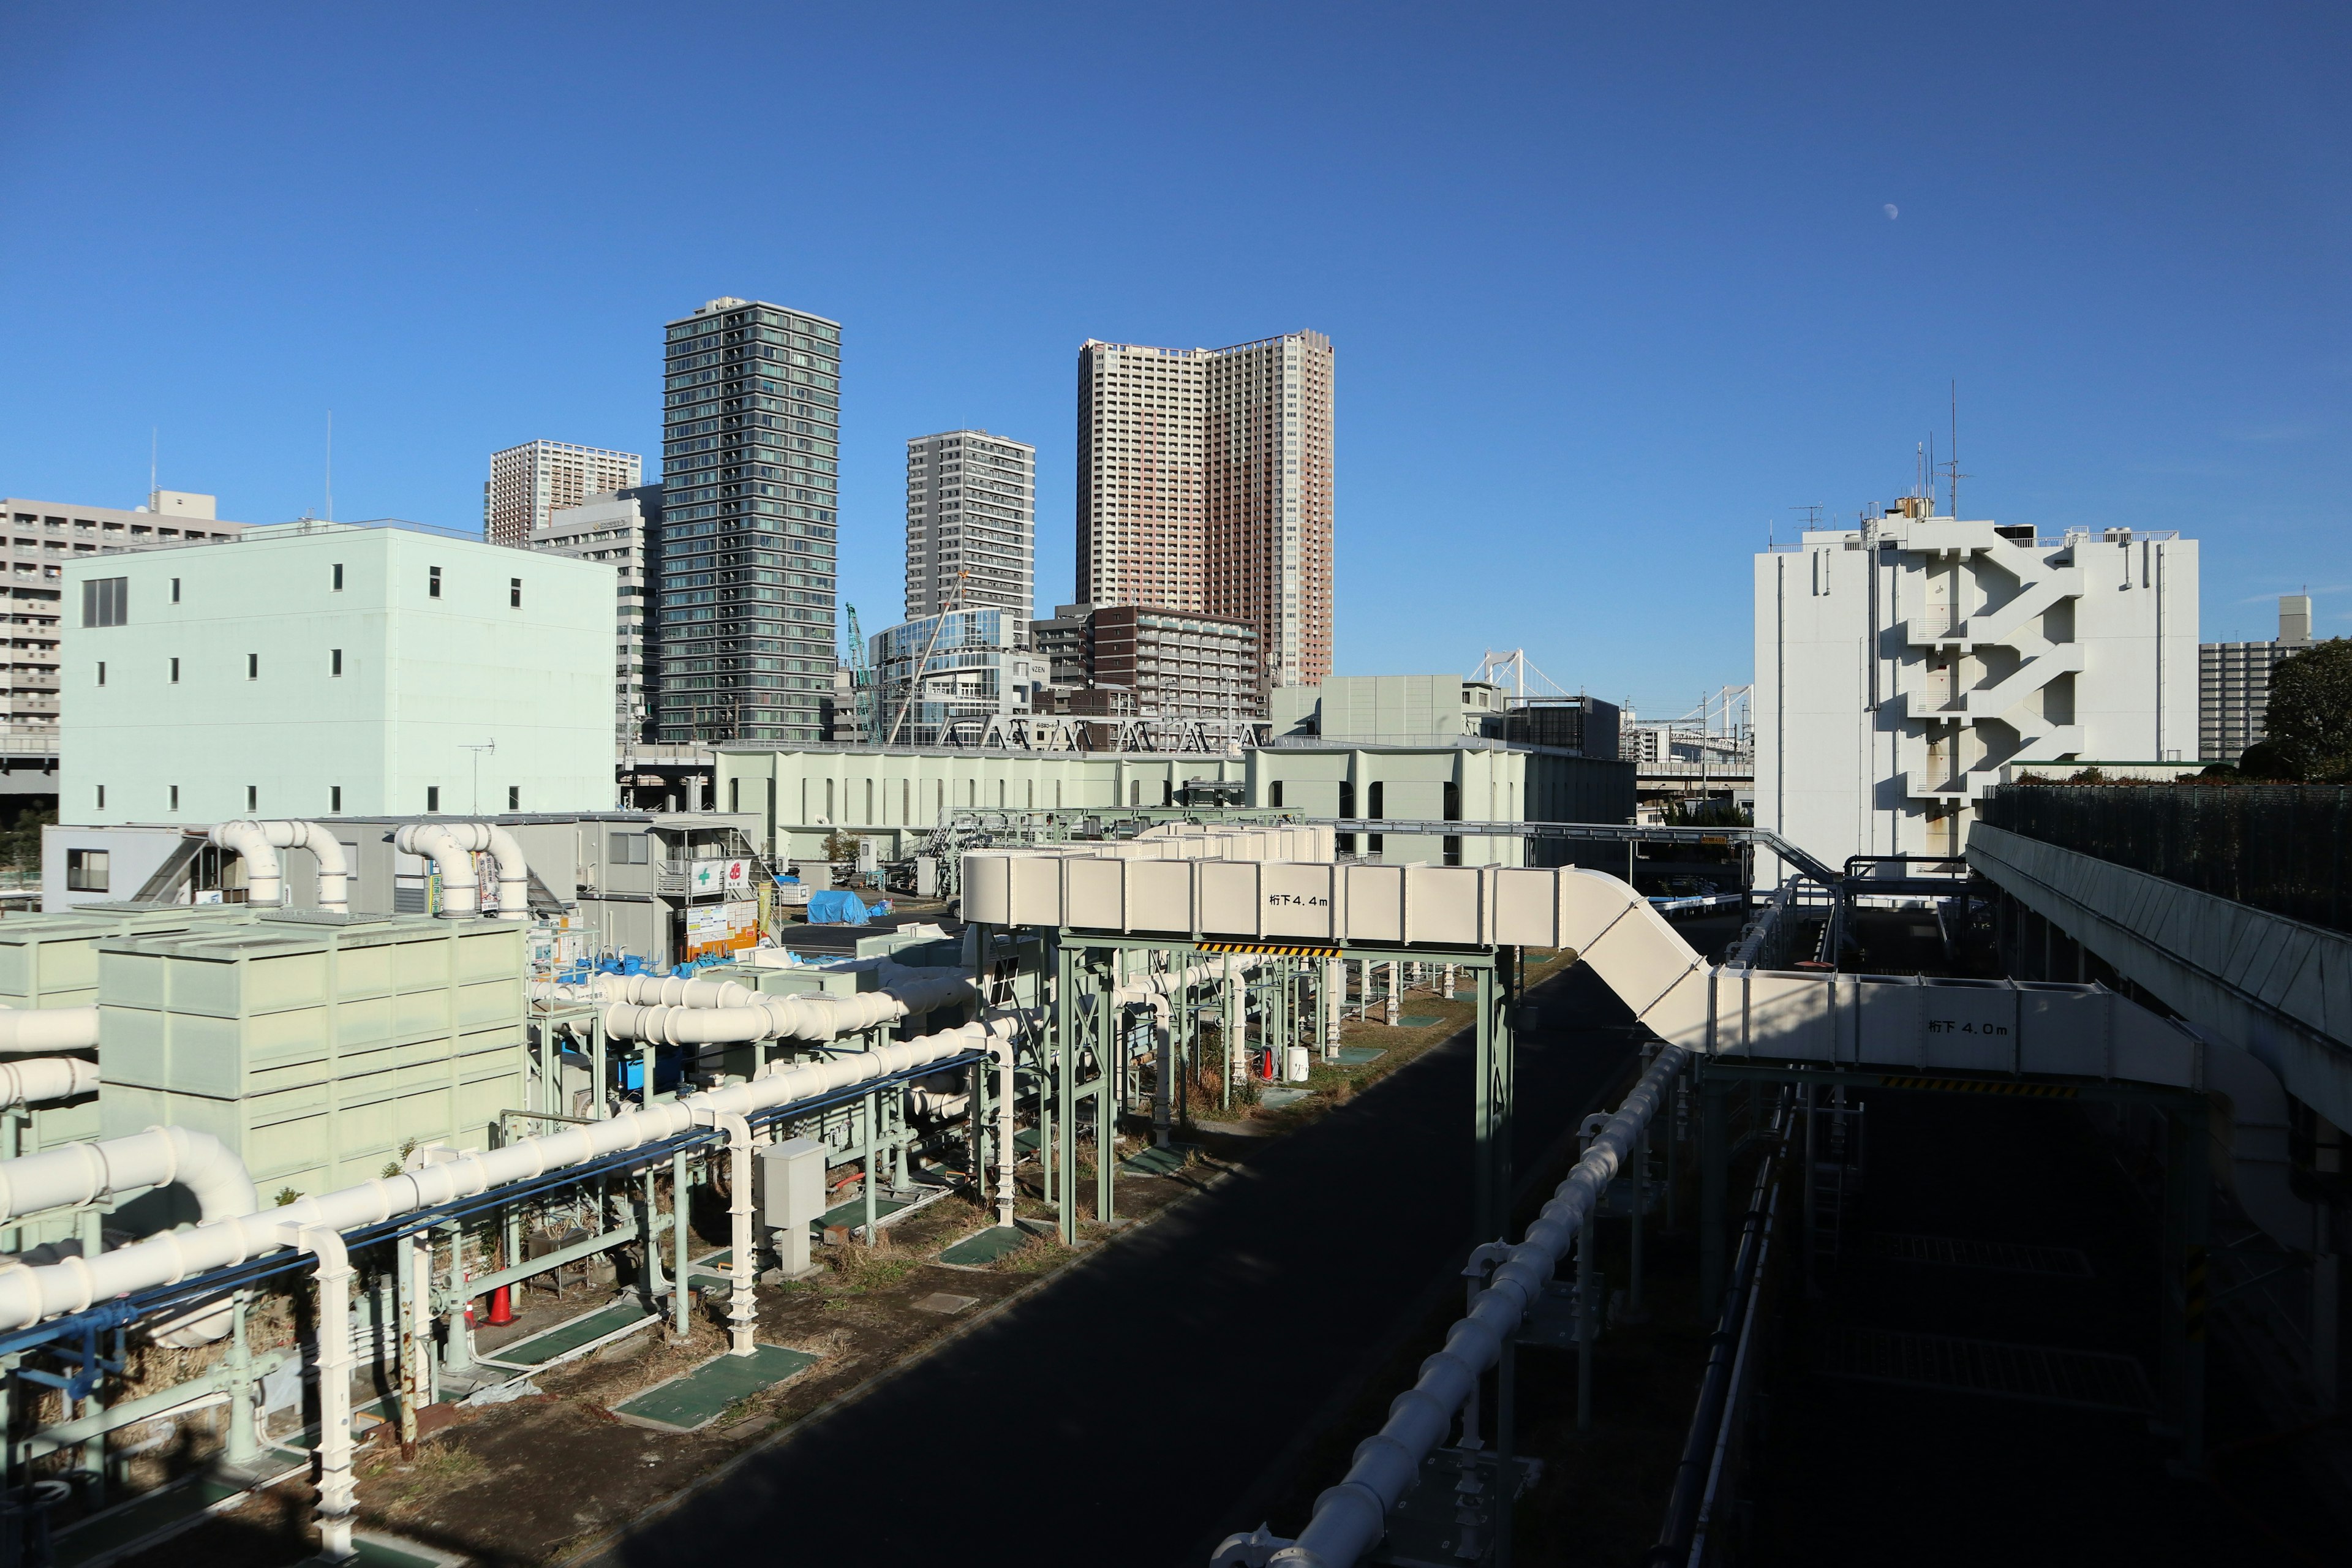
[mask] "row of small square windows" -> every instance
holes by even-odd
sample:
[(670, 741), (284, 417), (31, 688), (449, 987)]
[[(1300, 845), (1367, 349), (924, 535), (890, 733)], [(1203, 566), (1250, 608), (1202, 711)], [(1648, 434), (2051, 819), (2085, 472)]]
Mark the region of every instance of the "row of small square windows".
[[(90, 858), (95, 858), (95, 871), (101, 879), (96, 888), (85, 888), (71, 880), (70, 862), (68, 888), (74, 890), (107, 890), (102, 880), (107, 870), (107, 851), (69, 850), (69, 857), (80, 858), (86, 865)], [(425, 787), (425, 815), (437, 814), (440, 809), (440, 787), (434, 785)], [(330, 785), (329, 813), (339, 814), (342, 809), (342, 786)], [(518, 812), (521, 807), (520, 785), (509, 785), (506, 810)], [(175, 812), (180, 809), (180, 785), (167, 785), (167, 809)], [(246, 785), (246, 810), (258, 811), (258, 785)], [(95, 809), (105, 810), (107, 804), (107, 785), (93, 785)]]
[[(83, 627), (104, 627), (126, 624), (129, 578), (121, 577), (84, 580), (82, 623)], [(443, 597), (443, 568), (429, 567), (427, 596), (436, 599)], [(523, 602), (523, 578), (509, 578), (509, 607), (520, 608)], [(343, 563), (331, 564), (331, 591), (342, 592), (345, 586)], [(182, 578), (170, 578), (169, 602), (175, 605), (183, 602)]]

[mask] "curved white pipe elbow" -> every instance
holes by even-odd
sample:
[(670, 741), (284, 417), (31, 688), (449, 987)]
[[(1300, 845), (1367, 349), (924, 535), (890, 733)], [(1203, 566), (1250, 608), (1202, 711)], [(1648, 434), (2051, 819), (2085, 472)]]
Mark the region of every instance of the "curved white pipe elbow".
[(99, 1009), (95, 1005), (0, 1011), (0, 1053), (65, 1050), (92, 1048), (99, 1044)]
[(340, 840), (323, 825), (305, 821), (242, 819), (215, 825), (206, 836), (211, 844), (236, 854), (247, 867), (248, 904), (275, 907), (284, 903), (282, 848), (301, 847), (312, 853), (319, 866), (318, 903), (322, 911), (348, 913), (349, 862)]
[(479, 885), (471, 857), (477, 850), (489, 853), (497, 866), (499, 920), (520, 922), (529, 919), (529, 865), (519, 842), (504, 826), (476, 821), (407, 824), (396, 831), (394, 844), (401, 851), (432, 858), (441, 874), (444, 900), (442, 913), (450, 918), (473, 917), (480, 912)]
[(37, 1104), (68, 1099), (98, 1089), (100, 1080), (99, 1065), (83, 1058), (30, 1058), (0, 1065), (0, 1104)]

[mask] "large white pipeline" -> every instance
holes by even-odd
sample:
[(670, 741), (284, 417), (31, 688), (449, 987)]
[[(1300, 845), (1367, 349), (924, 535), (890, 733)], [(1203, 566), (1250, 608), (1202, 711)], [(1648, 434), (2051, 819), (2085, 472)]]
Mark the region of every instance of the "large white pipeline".
[(282, 848), (301, 847), (310, 851), (318, 862), (318, 905), (322, 911), (348, 913), (349, 863), (340, 840), (322, 824), (294, 820), (255, 821), (243, 819), (217, 824), (207, 836), (211, 844), (237, 854), (247, 866), (247, 902), (257, 906), (278, 906), (284, 902)]
[(847, 995), (815, 994), (767, 994), (733, 982), (646, 976), (602, 976), (592, 988), (611, 1000), (603, 1018), (609, 1037), (684, 1045), (738, 1044), (768, 1039), (796, 1039), (820, 1043), (976, 998), (978, 988), (971, 976), (959, 971), (915, 969), (891, 965), (885, 971), (886, 988)]
[(0, 1054), (21, 1052), (94, 1048), (99, 1043), (99, 1009), (93, 1005), (17, 1010), (0, 1007)]
[[(44, 1057), (25, 1058), (0, 1064), (0, 1105), (30, 1105), (68, 1099), (98, 1089), (101, 1079), (97, 1063), (79, 1058)], [(0, 1163), (0, 1173), (21, 1163), (21, 1159)]]
[(498, 920), (519, 922), (529, 919), (529, 871), (526, 858), (515, 837), (503, 826), (480, 821), (431, 822), (404, 824), (395, 831), (394, 843), (401, 852), (431, 858), (441, 876), (442, 915), (448, 918), (471, 918), (480, 913), (479, 883), (471, 857), (476, 850), (490, 853), (498, 869)]
[[(184, 1127), (155, 1127), (127, 1137), (72, 1143), (0, 1162), (0, 1221), (55, 1207), (84, 1205), (123, 1191), (178, 1184), (196, 1199), (204, 1223), (251, 1215), (258, 1207), (256, 1188), (238, 1156), (214, 1135)], [(20, 1063), (1, 1071), (62, 1064), (87, 1069), (95, 1087), (95, 1065), (67, 1058), (64, 1061)]]
[(1610, 1183), (1665, 1099), (1691, 1053), (1665, 1045), (1615, 1114), (1563, 1181), (1521, 1242), (1496, 1269), (1474, 1308), (1452, 1326), (1442, 1349), (1423, 1363), (1415, 1385), (1392, 1402), (1385, 1426), (1356, 1448), (1351, 1467), (1340, 1482), (1318, 1495), (1309, 1524), (1296, 1542), (1282, 1542), (1259, 1532), (1228, 1538), (1212, 1561), (1215, 1568), (1350, 1568), (1384, 1535), (1387, 1513), (1419, 1474), (1422, 1462), (1444, 1436), (1455, 1415), (1556, 1271)]
[(0, 1328), (21, 1328), (131, 1292), (150, 1289), (278, 1250), (299, 1230), (342, 1231), (483, 1193), (665, 1140), (709, 1123), (713, 1115), (751, 1115), (978, 1049), (998, 1055), (1021, 1025), (1009, 1014), (913, 1040), (788, 1068), (768, 1077), (624, 1111), (618, 1115), (288, 1204), (262, 1214), (231, 1216), (152, 1237), (96, 1256), (47, 1266), (0, 1270)]

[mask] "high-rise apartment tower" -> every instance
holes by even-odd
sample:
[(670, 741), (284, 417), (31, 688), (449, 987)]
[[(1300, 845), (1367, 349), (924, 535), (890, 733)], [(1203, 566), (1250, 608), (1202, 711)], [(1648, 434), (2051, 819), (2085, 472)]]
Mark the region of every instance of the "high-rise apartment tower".
[(839, 323), (765, 302), (720, 298), (667, 325), (663, 502), (656, 620), (663, 666), (656, 704), (656, 740), (678, 742), (725, 740), (811, 742), (824, 740), (821, 709), (832, 691), (835, 655)]
[(1316, 684), (1330, 672), (1333, 627), (1335, 500), (1333, 459), (1334, 350), (1320, 332), (1297, 332), (1222, 349), (1175, 350), (1089, 341), (1080, 350), (1079, 381), (1076, 599), (1097, 605), (1137, 605), (1241, 619), (1257, 628), (1262, 687)]
[(961, 609), (1001, 608), (1024, 621), (1034, 613), (1035, 447), (982, 431), (961, 430), (910, 439), (908, 444), (907, 496), (906, 616), (909, 621), (948, 611), (962, 574)]
[(534, 440), (494, 453), (484, 491), (484, 538), (493, 543), (525, 546), (533, 530), (546, 528), (555, 510), (577, 506), (592, 495), (635, 488), (642, 482), (643, 459), (639, 455), (546, 440)]

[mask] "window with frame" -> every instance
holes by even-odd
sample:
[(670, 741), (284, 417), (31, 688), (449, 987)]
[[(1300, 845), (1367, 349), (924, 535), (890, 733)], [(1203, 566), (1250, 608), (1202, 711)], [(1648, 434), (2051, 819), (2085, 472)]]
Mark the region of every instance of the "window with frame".
[(67, 889), (70, 891), (106, 892), (110, 890), (110, 852), (106, 850), (68, 849), (67, 855)]
[(429, 568), (428, 584), (428, 598), (438, 599), (442, 597), (443, 569), (436, 566)]
[(83, 584), (81, 625), (85, 627), (104, 627), (124, 625), (127, 618), (128, 581), (125, 576), (100, 579), (86, 579)]
[(614, 865), (636, 865), (649, 863), (649, 840), (646, 835), (616, 832), (608, 835), (608, 860)]

